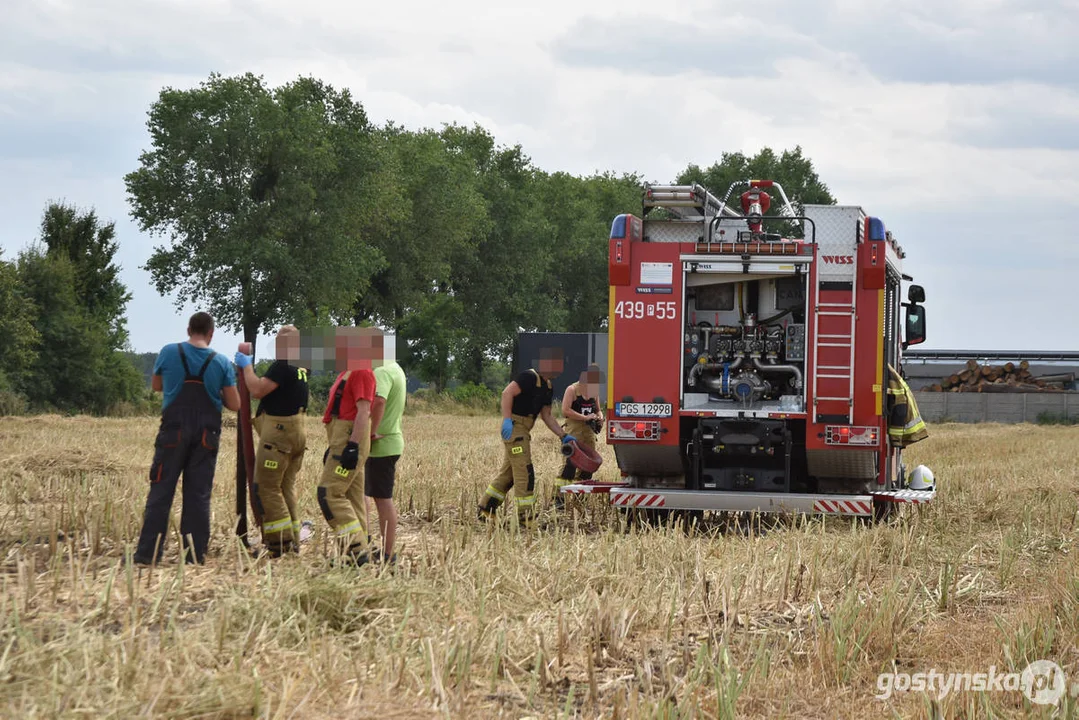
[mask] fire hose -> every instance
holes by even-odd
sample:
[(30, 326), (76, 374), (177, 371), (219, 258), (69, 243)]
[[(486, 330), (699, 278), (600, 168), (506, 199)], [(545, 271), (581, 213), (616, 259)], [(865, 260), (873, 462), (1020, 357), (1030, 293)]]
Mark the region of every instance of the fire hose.
[[(242, 371), (237, 373), (237, 388), (240, 399), (237, 424), (236, 483), (236, 496), (235, 511), (237, 515), (236, 533), (246, 547), (250, 546), (247, 508), (250, 501), (251, 513), (256, 525), (261, 530), (263, 519), (253, 488), (254, 482), (254, 461), (255, 455), (251, 421), (251, 407), (250, 394)], [(239, 343), (238, 350), (242, 353), (250, 355), (253, 350), (251, 342)]]

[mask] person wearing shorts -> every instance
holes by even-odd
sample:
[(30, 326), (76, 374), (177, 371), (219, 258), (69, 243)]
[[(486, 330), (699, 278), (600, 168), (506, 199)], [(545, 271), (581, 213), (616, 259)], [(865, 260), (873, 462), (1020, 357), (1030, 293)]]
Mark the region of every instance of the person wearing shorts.
[(377, 510), (383, 546), (381, 550), (372, 552), (372, 556), (392, 564), (397, 558), (393, 551), (397, 526), (397, 513), (393, 500), (396, 464), (403, 451), (402, 417), (405, 405), (407, 379), (402, 369), (396, 362), (389, 361), (374, 369), (376, 388), (371, 411), (371, 426), (374, 430), (371, 439), (371, 449), (365, 465), (365, 495), (373, 501)]

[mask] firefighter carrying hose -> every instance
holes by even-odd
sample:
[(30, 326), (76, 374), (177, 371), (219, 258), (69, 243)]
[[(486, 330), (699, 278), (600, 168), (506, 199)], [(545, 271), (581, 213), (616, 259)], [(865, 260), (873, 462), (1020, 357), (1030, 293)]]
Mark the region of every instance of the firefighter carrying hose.
[(304, 423), (309, 394), (306, 369), (297, 366), (300, 356), (300, 333), (292, 324), (280, 327), (276, 339), (276, 359), (261, 379), (254, 371), (251, 357), (237, 351), (234, 362), (241, 368), (251, 396), (261, 400), (253, 425), (259, 436), (255, 459), (252, 499), (260, 507), (263, 515), (262, 540), (265, 552), (274, 559), (287, 552), (299, 552), (300, 519), (296, 495), (296, 478), (301, 468), (306, 446)]
[[(592, 363), (581, 375), (579, 381), (568, 386), (562, 399), (562, 410), (565, 421), (563, 427), (571, 436), (576, 438), (579, 445), (595, 450), (597, 437), (601, 431), (604, 420), (598, 397), (602, 376), (598, 365)], [(575, 479), (588, 480), (592, 478), (592, 473), (577, 468), (573, 463), (571, 457), (567, 457), (563, 468), (554, 485), (554, 506), (561, 509), (565, 502), (560, 488), (572, 483)]]
[(504, 446), (504, 459), (499, 473), (486, 489), (484, 503), (479, 509), (480, 520), (491, 519), (499, 506), (503, 503), (510, 488), (514, 489), (518, 518), (522, 527), (531, 527), (535, 517), (535, 475), (530, 452), (530, 432), (538, 416), (564, 444), (574, 440), (573, 436), (563, 431), (551, 414), (553, 391), (551, 379), (560, 375), (565, 365), (561, 351), (545, 348), (541, 352), (538, 368), (524, 371), (506, 386), (501, 397), (502, 420), (501, 435)]

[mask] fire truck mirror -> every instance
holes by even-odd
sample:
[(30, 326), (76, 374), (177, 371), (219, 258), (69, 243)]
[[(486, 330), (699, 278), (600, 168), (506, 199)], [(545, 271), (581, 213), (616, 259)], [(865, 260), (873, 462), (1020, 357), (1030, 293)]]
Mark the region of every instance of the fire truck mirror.
[(906, 307), (905, 322), (905, 345), (916, 345), (924, 342), (926, 338), (926, 311), (924, 307), (916, 304), (912, 304)]
[(919, 285), (911, 285), (908, 290), (908, 300), (912, 303), (925, 303), (925, 292), (923, 287)]

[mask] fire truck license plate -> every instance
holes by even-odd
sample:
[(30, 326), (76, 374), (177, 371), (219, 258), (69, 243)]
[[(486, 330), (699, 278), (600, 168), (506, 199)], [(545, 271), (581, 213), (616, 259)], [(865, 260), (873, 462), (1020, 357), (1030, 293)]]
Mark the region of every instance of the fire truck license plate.
[(672, 405), (669, 403), (615, 403), (615, 414), (621, 417), (670, 417), (672, 414)]

